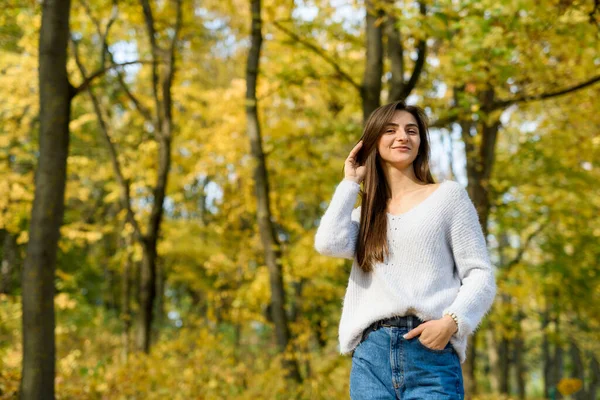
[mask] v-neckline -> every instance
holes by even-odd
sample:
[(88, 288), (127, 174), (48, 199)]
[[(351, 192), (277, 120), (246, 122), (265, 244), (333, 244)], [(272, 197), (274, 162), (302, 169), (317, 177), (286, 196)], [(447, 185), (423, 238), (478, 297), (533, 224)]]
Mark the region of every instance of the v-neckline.
[(438, 187), (423, 200), (404, 213), (398, 214), (392, 214), (386, 211), (387, 216), (393, 219), (397, 219), (402, 218), (411, 213), (415, 210), (421, 207), (435, 196), (437, 192), (439, 192), (442, 188), (448, 181), (449, 180), (443, 180)]

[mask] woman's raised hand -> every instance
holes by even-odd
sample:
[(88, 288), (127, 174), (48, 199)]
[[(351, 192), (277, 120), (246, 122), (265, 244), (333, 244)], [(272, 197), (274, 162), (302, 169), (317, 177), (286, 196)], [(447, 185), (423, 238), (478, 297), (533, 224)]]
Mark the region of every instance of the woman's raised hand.
[(352, 180), (360, 184), (364, 178), (366, 174), (366, 166), (359, 166), (356, 160), (356, 155), (362, 146), (363, 142), (361, 139), (357, 144), (351, 151), (349, 155), (345, 161), (344, 171), (345, 177), (344, 179)]

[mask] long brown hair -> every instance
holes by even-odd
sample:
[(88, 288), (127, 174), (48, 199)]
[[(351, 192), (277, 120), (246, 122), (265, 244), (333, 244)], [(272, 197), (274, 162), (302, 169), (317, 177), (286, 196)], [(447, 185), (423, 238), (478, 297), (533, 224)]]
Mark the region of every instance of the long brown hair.
[(387, 201), (391, 196), (391, 191), (382, 167), (383, 162), (377, 150), (378, 139), (383, 133), (387, 123), (391, 121), (396, 110), (403, 110), (412, 114), (416, 120), (419, 129), (420, 143), (418, 154), (413, 163), (414, 172), (418, 180), (425, 183), (435, 183), (429, 168), (430, 153), (429, 136), (426, 115), (420, 107), (406, 105), (404, 101), (397, 101), (379, 107), (371, 113), (365, 124), (362, 136), (359, 140), (363, 140), (363, 144), (356, 157), (358, 165), (366, 165), (366, 174), (360, 194), (361, 200), (361, 213), (359, 234), (356, 247), (357, 260), (360, 267), (364, 272), (372, 272), (374, 262), (383, 262), (385, 257), (390, 255), (387, 243)]

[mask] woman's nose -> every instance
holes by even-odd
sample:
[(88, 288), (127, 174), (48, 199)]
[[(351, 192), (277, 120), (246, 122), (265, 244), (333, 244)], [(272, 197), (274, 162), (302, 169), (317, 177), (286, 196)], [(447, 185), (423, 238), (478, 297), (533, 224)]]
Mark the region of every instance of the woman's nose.
[(396, 140), (401, 141), (408, 141), (409, 135), (407, 133), (399, 131), (400, 132), (396, 134)]

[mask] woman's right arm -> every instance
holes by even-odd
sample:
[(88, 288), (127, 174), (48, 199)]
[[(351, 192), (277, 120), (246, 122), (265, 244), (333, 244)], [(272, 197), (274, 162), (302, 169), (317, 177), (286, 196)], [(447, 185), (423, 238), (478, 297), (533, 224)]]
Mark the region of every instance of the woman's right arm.
[(338, 184), (331, 201), (326, 211), (322, 217), (314, 239), (314, 248), (322, 255), (334, 257), (353, 259), (355, 255), (356, 244), (359, 232), (360, 211), (360, 207), (353, 209), (355, 203), (361, 186), (355, 180), (349, 179), (344, 179)]
[(357, 156), (363, 144), (362, 138), (352, 149), (345, 161), (344, 170), (344, 179), (338, 184), (331, 201), (321, 220), (315, 236), (314, 247), (320, 254), (328, 256), (353, 259), (355, 255), (356, 244), (359, 232), (360, 212), (360, 207), (353, 210), (360, 188), (360, 183), (364, 180), (366, 173), (366, 167), (357, 161)]

